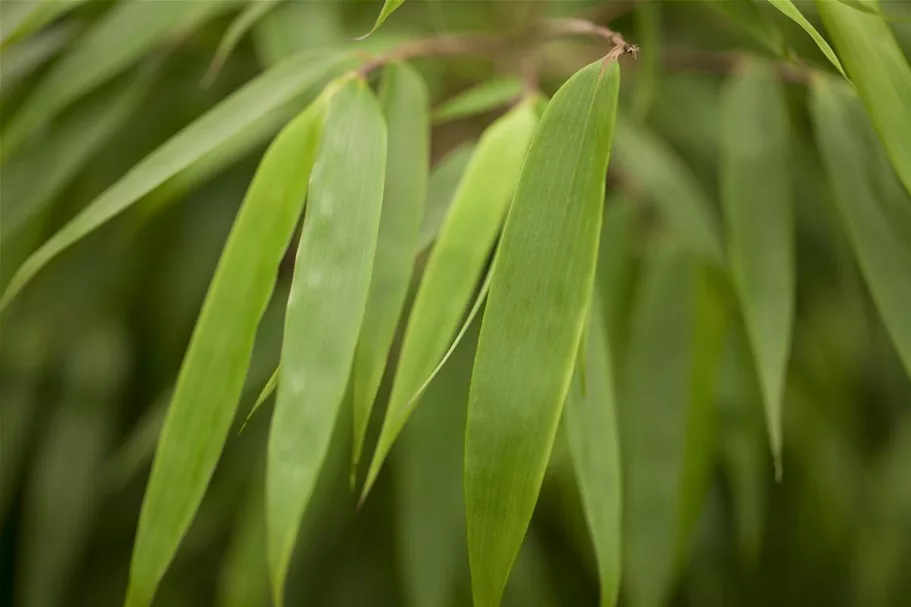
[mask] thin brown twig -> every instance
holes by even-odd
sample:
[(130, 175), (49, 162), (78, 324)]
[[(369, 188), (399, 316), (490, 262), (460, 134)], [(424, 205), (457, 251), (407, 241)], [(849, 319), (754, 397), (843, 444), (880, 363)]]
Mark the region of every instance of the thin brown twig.
[[(489, 55), (511, 46), (519, 39), (515, 34), (499, 36), (472, 33), (470, 34), (448, 34), (406, 42), (397, 48), (377, 56), (360, 67), (353, 73), (364, 76), (390, 62), (422, 57), (461, 55)], [(613, 46), (605, 57), (605, 61), (614, 60), (625, 54), (631, 54), (635, 58), (639, 50), (639, 46), (626, 42), (622, 35), (608, 28), (581, 19), (562, 18), (542, 20), (532, 30), (545, 37), (555, 37), (563, 35), (583, 35), (596, 37), (607, 41)]]

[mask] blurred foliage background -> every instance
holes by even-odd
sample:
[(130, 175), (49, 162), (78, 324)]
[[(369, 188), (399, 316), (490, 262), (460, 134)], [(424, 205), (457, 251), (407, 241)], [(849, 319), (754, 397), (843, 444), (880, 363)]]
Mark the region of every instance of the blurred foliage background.
[[(611, 334), (617, 336), (616, 365), (624, 363), (623, 345), (661, 226), (654, 209), (679, 194), (681, 178), (718, 200), (719, 90), (741, 56), (776, 58), (771, 47), (782, 43), (808, 65), (833, 70), (807, 34), (765, 2), (554, 0), (409, 0), (366, 42), (352, 40), (370, 29), (381, 3), (365, 0), (289, 0), (264, 9), (216, 71), (210, 71), (217, 47), (246, 3), (214, 0), (145, 0), (108, 32), (122, 47), (72, 69), (99, 72), (83, 86), (34, 96), (45, 76), (128, 1), (44, 2), (1, 0), (0, 131), (36, 104), (57, 105), (0, 163), (0, 288), (30, 253), (151, 151), (257, 74), (300, 51), (333, 46), (375, 52), (409, 37), (464, 30), (502, 32), (544, 16), (576, 16), (607, 25), (641, 47), (638, 60), (623, 59), (622, 106), (649, 139), (616, 140), (608, 181), (608, 211), (603, 243), (623, 243), (621, 291), (609, 290)], [(206, 168), (172, 178), (50, 264), (2, 315), (0, 336), (0, 604), (33, 607), (119, 605), (125, 592), (132, 544), (154, 446), (172, 386), (223, 243), (263, 150), (282, 122), (281, 116)], [(784, 411), (784, 476), (776, 483), (749, 349), (740, 323), (730, 322), (714, 392), (712, 429), (699, 444), (709, 455), (708, 477), (672, 576), (624, 581), (622, 604), (637, 604), (635, 583), (667, 586), (667, 605), (899, 606), (911, 595), (911, 385), (860, 275), (827, 180), (807, 108), (807, 86), (798, 78), (787, 78), (794, 205), (797, 231), (797, 311)], [(288, 588), (288, 605), (453, 607), (471, 602), (462, 497), (462, 436), (476, 326), (426, 394), (362, 510), (348, 486), (351, 413), (343, 413), (313, 505), (308, 509)], [(156, 606), (254, 606), (270, 604), (262, 541), (263, 455), (269, 417), (268, 409), (230, 437), (201, 509), (159, 591)], [(566, 441), (561, 431), (528, 536), (507, 589), (504, 606), (596, 605), (599, 583)], [(469, 155), (470, 146), (511, 99), (434, 125), (426, 228), (431, 237)], [(437, 105), (489, 78), (528, 79), (527, 58), (506, 48), (493, 56), (415, 60)], [(236, 429), (277, 363), (291, 253), (260, 329)], [(571, 73), (608, 50), (601, 41), (560, 39), (539, 44), (536, 81), (550, 95)], [(882, 2), (906, 57), (911, 50), (911, 7), (905, 2)], [(375, 442), (391, 364), (367, 440)], [(295, 101), (286, 119), (316, 95), (318, 88)], [(813, 3), (796, 3), (817, 24)], [(427, 253), (417, 257), (416, 285)], [(892, 171), (880, 152), (881, 171)]]

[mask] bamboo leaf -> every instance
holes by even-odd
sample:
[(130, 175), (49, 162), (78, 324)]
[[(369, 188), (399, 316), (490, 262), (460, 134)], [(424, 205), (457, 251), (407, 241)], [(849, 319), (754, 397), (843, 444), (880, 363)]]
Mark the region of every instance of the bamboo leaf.
[(126, 606), (143, 607), (150, 605), (155, 591), (198, 507), (221, 452), (240, 397), (255, 338), (257, 326), (272, 293), (278, 267), (299, 219), (322, 130), (324, 102), (319, 100), (285, 127), (268, 149), (251, 184), (220, 259), (178, 377), (175, 391), (160, 437), (141, 513), (134, 550)]
[(724, 259), (717, 218), (708, 195), (702, 188), (692, 172), (667, 144), (644, 129), (622, 118), (618, 123), (616, 138), (617, 151), (616, 161), (622, 171), (633, 176), (638, 187), (642, 189), (667, 223), (693, 250), (715, 264), (723, 265)]
[(772, 5), (802, 28), (813, 40), (825, 56), (838, 71), (847, 79), (846, 75), (839, 60), (834, 51), (825, 39), (806, 18), (795, 5), (792, 0), (768, 0)]
[(887, 165), (884, 151), (867, 116), (853, 92), (839, 83), (820, 77), (812, 83), (811, 109), (820, 151), (842, 219), (848, 232), (863, 274), (872, 294), (874, 302), (907, 372), (911, 377), (911, 317), (907, 314), (911, 295), (911, 200)]
[(436, 166), (430, 176), (427, 191), (427, 199), (424, 205), (424, 213), (420, 231), (418, 246), (418, 254), (429, 248), (437, 236), (443, 223), (452, 200), (475, 149), (475, 144), (463, 144), (450, 151)]
[(734, 21), (743, 31), (776, 56), (785, 56), (787, 47), (784, 38), (776, 26), (759, 8), (754, 0), (706, 0), (714, 10), (722, 13)]
[(626, 600), (632, 607), (658, 607), (667, 603), (682, 562), (695, 518), (701, 504), (712, 462), (713, 388), (714, 365), (720, 345), (718, 314), (704, 271), (675, 243), (659, 242), (651, 248), (634, 304), (620, 411), (624, 488), (624, 579)]
[[(911, 68), (885, 20), (856, 10), (839, 2), (816, 0), (817, 9), (843, 60), (847, 71), (877, 130), (895, 170), (907, 191), (911, 194), (911, 111)], [(864, 2), (872, 6), (879, 6), (874, 2)]]
[(167, 180), (198, 161), (202, 161), (248, 127), (256, 127), (268, 112), (288, 102), (331, 73), (341, 71), (349, 64), (344, 56), (322, 52), (302, 54), (261, 75), (159, 147), (94, 200), (78, 215), (55, 234), (27, 259), (17, 271), (0, 300), (0, 308), (4, 308), (44, 266), (62, 252), (126, 209)]
[(559, 90), (547, 106), (529, 150), (502, 237), (490, 289), (473, 372), (466, 430), (465, 486), (469, 552), (474, 600), (476, 607), (498, 606), (536, 503), (569, 386), (593, 288), (604, 195), (604, 183), (613, 134), (619, 85), (619, 64), (598, 61), (577, 72)]
[(783, 89), (772, 67), (759, 63), (748, 65), (742, 73), (734, 77), (723, 94), (722, 111), (723, 123), (721, 163), (721, 188), (726, 218), (731, 269), (762, 391), (771, 448), (777, 473), (781, 474), (781, 410), (793, 325), (795, 288), (793, 215), (788, 164), (789, 131), (788, 112)]
[(263, 506), (261, 477), (257, 476), (248, 490), (248, 494), (238, 515), (219, 575), (218, 599), (216, 603), (217, 607), (266, 607), (270, 606), (268, 568), (266, 563), (264, 506)]
[(367, 473), (362, 498), (369, 492), (389, 451), (417, 403), (413, 398), (442, 358), (474, 294), (498, 235), (518, 179), (526, 149), (534, 131), (536, 118), (530, 103), (526, 101), (495, 122), (482, 136), (447, 213), (436, 244), (432, 250), (406, 326), (400, 357), (378, 443)]
[(7, 52), (11, 45), (30, 36), (52, 21), (59, 18), (88, 0), (37, 0), (29, 2), (4, 2), (3, 8), (8, 10), (3, 11), (0, 28), (0, 51), (8, 58)]
[(376, 31), (391, 14), (403, 4), (405, 0), (385, 0), (382, 8), (372, 29), (366, 34), (357, 39), (362, 40), (366, 38)]
[(281, 606), (286, 575), (302, 518), (326, 456), (340, 406), (344, 396), (367, 301), (380, 220), (386, 160), (387, 138), (381, 107), (363, 80), (348, 80), (333, 95), (326, 116), (325, 134), (313, 175), (309, 209), (296, 257), (295, 274), (288, 303), (277, 396), (269, 437), (266, 488), (267, 543), (274, 605)]
[(470, 377), (480, 322), (474, 322), (463, 341), (426, 393), (423, 406), (416, 410), (403, 431), (393, 455), (395, 496), (398, 512), (397, 536), (404, 576), (404, 594), (408, 607), (426, 607), (457, 604), (457, 592), (468, 579), (463, 487), (463, 436), (461, 431), (453, 431), (464, 427)]
[(94, 329), (78, 340), (67, 363), (62, 397), (52, 414), (37, 451), (24, 495), (21, 552), (17, 560), (18, 588), (16, 604), (26, 607), (37, 607), (67, 604), (68, 589), (73, 585), (81, 558), (91, 535), (91, 528), (102, 497), (99, 471), (116, 429), (117, 401), (129, 370), (130, 351), (125, 332), (121, 325), (105, 325)]
[(866, 2), (863, 0), (836, 0), (839, 2), (856, 10), (872, 15), (883, 18), (889, 21), (904, 23), (911, 22), (911, 18), (893, 15), (885, 14), (878, 2)]
[(620, 446), (616, 417), (613, 373), (604, 322), (601, 316), (598, 297), (594, 297), (588, 330), (590, 334), (587, 340), (589, 370), (587, 388), (583, 394), (577, 377), (570, 391), (564, 411), (564, 424), (589, 530), (596, 554), (601, 589), (599, 606), (606, 607), (617, 605), (621, 575), (621, 491)]
[(74, 27), (64, 26), (49, 28), (11, 48), (3, 53), (3, 69), (0, 73), (0, 96), (7, 94), (11, 88), (31, 74), (67, 45), (76, 33)]
[(473, 116), (496, 109), (520, 98), (523, 91), (523, 84), (520, 78), (513, 77), (500, 77), (485, 81), (447, 100), (435, 109), (433, 113), (433, 124), (439, 124), (453, 121)]
[(241, 13), (237, 15), (223, 35), (209, 68), (202, 81), (207, 85), (212, 83), (221, 70), (233, 51), (247, 33), (270, 11), (283, 0), (253, 0)]
[(2, 192), (4, 217), (1, 232), (3, 239), (18, 231), (52, 202), (91, 158), (129, 117), (149, 89), (153, 80), (151, 71), (144, 71), (120, 83), (102, 97), (89, 97), (63, 118), (46, 139), (35, 141), (36, 145), (26, 147), (3, 168)]
[(38, 85), (3, 133), (2, 159), (6, 157), (45, 123), (74, 101), (122, 71), (149, 52), (153, 47), (168, 37), (210, 17), (228, 5), (222, 0), (206, 2), (124, 2), (114, 7), (78, 41), (73, 50), (57, 63)]
[(353, 368), (354, 434), (352, 466), (355, 470), (359, 462), (373, 404), (383, 376), (388, 356), (409, 288), (427, 191), (430, 146), (429, 95), (421, 76), (411, 67), (404, 64), (392, 64), (385, 69), (379, 95), (388, 129), (388, 148), (382, 213), (366, 312), (358, 341)]

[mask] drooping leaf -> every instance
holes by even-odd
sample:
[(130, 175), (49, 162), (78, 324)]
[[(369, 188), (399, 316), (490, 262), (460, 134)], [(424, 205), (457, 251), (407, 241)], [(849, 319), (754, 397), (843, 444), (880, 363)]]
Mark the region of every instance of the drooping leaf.
[(637, 230), (637, 207), (632, 201), (621, 195), (608, 194), (605, 206), (600, 242), (598, 263), (596, 268), (597, 280), (597, 296), (594, 303), (600, 305), (604, 323), (604, 330), (609, 337), (610, 357), (612, 361), (624, 360), (625, 343), (628, 335), (626, 318), (634, 268)]
[(352, 467), (357, 469), (373, 405), (386, 366), (386, 362), (404, 304), (410, 282), (427, 192), (430, 141), (429, 96), (421, 76), (410, 66), (403, 64), (392, 64), (385, 69), (379, 94), (388, 131), (388, 148), (382, 214), (366, 311), (358, 340), (353, 369), (354, 433)]
[(846, 78), (848, 78), (844, 71), (840, 62), (834, 51), (825, 39), (799, 10), (792, 0), (768, 0), (772, 5), (802, 28), (813, 40), (825, 56), (838, 71)]
[(624, 591), (628, 604), (634, 607), (657, 607), (666, 604), (672, 590), (706, 487), (705, 483), (711, 466), (713, 413), (713, 362), (717, 362), (718, 313), (704, 271), (677, 244), (657, 241), (650, 249), (635, 300), (619, 410), (624, 484)]
[(19, 43), (39, 30), (47, 24), (86, 2), (88, 0), (58, 0), (54, 1), (42, 0), (29, 2), (4, 2), (4, 9), (0, 23), (0, 50), (6, 59), (9, 56), (11, 45)]
[(619, 432), (617, 427), (613, 373), (604, 321), (600, 313), (601, 306), (596, 295), (593, 299), (588, 331), (588, 375), (586, 389), (583, 394), (577, 375), (567, 399), (563, 420), (585, 514), (596, 556), (601, 590), (599, 606), (606, 607), (616, 605), (619, 595), (621, 572), (621, 510), (622, 506)]
[(468, 577), (463, 488), (463, 434), (459, 429), (464, 427), (470, 377), (480, 323), (476, 321), (424, 397), (424, 404), (415, 411), (403, 431), (393, 455), (395, 492), (398, 511), (397, 537), (400, 548), (404, 588), (407, 607), (429, 607), (435, 605), (457, 604), (456, 593)]
[(405, 0), (385, 0), (382, 8), (372, 29), (365, 35), (359, 38), (359, 40), (366, 38), (376, 31), (389, 16), (404, 3)]
[(571, 379), (594, 282), (607, 165), (612, 142), (619, 85), (619, 64), (598, 61), (580, 70), (563, 85), (547, 106), (529, 150), (500, 243), (473, 371), (466, 430), (465, 486), (469, 552), (474, 600), (476, 607), (497, 606), (534, 510)]
[(204, 78), (204, 83), (211, 83), (221, 70), (236, 47), (244, 36), (269, 12), (282, 0), (253, 0), (241, 13), (237, 15), (223, 35), (209, 69)]
[(295, 274), (289, 297), (275, 408), (269, 438), (266, 483), (267, 545), (274, 605), (282, 606), (284, 585), (301, 520), (326, 456), (348, 381), (367, 301), (380, 222), (386, 161), (387, 137), (381, 106), (363, 80), (353, 79), (341, 84), (329, 102), (322, 145), (313, 173), (309, 208), (296, 257)]
[(134, 77), (119, 83), (102, 97), (90, 97), (63, 118), (48, 137), (22, 149), (3, 169), (3, 179), (0, 183), (3, 202), (3, 223), (0, 232), (5, 239), (41, 212), (66, 186), (133, 112), (153, 81), (151, 72), (143, 71)]
[[(911, 69), (888, 24), (883, 18), (863, 13), (836, 1), (816, 0), (817, 9), (840, 54), (846, 69), (877, 130), (895, 170), (907, 191), (911, 194), (911, 111)], [(864, 2), (873, 5), (877, 2)]]
[(114, 7), (80, 39), (73, 50), (54, 66), (32, 93), (4, 132), (2, 139), (2, 158), (6, 159), (16, 148), (45, 123), (78, 98), (122, 71), (149, 52), (151, 48), (173, 34), (212, 16), (228, 4), (222, 0), (204, 2), (124, 2)]
[(433, 111), (433, 120), (435, 124), (440, 124), (469, 117), (493, 110), (519, 98), (523, 90), (523, 84), (521, 80), (515, 77), (499, 77), (481, 83), (445, 101)]
[(362, 495), (366, 495), (375, 481), (390, 449), (417, 403), (413, 398), (442, 358), (472, 299), (499, 232), (517, 182), (526, 150), (535, 127), (536, 117), (530, 104), (525, 102), (494, 123), (482, 136), (466, 169), (432, 250), (409, 317), (385, 418), (367, 476)]
[(269, 147), (251, 184), (220, 259), (179, 374), (175, 391), (160, 437), (141, 513), (135, 544), (126, 606), (145, 607), (151, 604), (155, 591), (198, 507), (222, 449), (240, 397), (258, 324), (274, 289), (277, 269), (299, 219), (322, 130), (324, 102), (321, 98), (290, 123)]
[(0, 73), (0, 95), (4, 95), (20, 81), (27, 77), (69, 43), (75, 33), (74, 27), (58, 26), (43, 31), (3, 52), (3, 69)]
[(198, 161), (202, 161), (248, 127), (255, 127), (270, 110), (280, 107), (331, 73), (340, 71), (351, 64), (344, 56), (321, 52), (303, 54), (287, 61), (257, 78), (163, 144), (95, 199), (78, 215), (53, 236), (28, 258), (14, 275), (0, 301), (0, 308), (4, 307), (45, 265), (63, 251), (120, 213), (167, 180)]
[(452, 150), (435, 166), (428, 183), (427, 198), (424, 207), (424, 214), (421, 225), (418, 246), (418, 254), (430, 247), (437, 236), (446, 216), (449, 206), (460, 183), (465, 170), (469, 163), (475, 148), (474, 144), (464, 144)]
[(114, 434), (117, 420), (116, 404), (130, 367), (130, 351), (123, 326), (106, 325), (94, 329), (77, 341), (67, 361), (63, 392), (50, 417), (49, 424), (39, 444), (24, 496), (21, 551), (17, 559), (18, 586), (16, 603), (25, 607), (39, 607), (68, 604), (66, 598), (77, 577), (78, 566), (86, 548), (102, 496), (99, 471)]
[(839, 83), (821, 77), (813, 81), (811, 109), (820, 151), (837, 205), (876, 306), (907, 372), (911, 377), (911, 316), (908, 311), (911, 300), (911, 200), (886, 163), (885, 153), (866, 114), (852, 91)]
[(636, 186), (646, 193), (649, 199), (658, 209), (665, 222), (695, 251), (717, 265), (723, 264), (724, 256), (719, 231), (718, 221), (709, 198), (691, 171), (669, 146), (643, 128), (621, 118), (618, 124), (616, 139), (616, 162), (620, 169), (634, 178)]
[(736, 22), (737, 26), (768, 50), (777, 56), (784, 56), (787, 48), (784, 37), (772, 21), (762, 13), (754, 0), (705, 0), (714, 9)]
[(738, 296), (762, 391), (771, 448), (777, 471), (781, 473), (781, 412), (793, 324), (795, 291), (794, 232), (788, 157), (789, 137), (789, 118), (783, 88), (772, 66), (756, 63), (749, 65), (729, 82), (723, 95), (722, 118), (721, 188), (728, 234), (728, 250), (735, 289)]
[(638, 62), (641, 66), (641, 73), (637, 75), (636, 89), (632, 101), (632, 112), (637, 120), (643, 121), (649, 113), (658, 88), (658, 81), (662, 67), (662, 29), (661, 4), (653, 2), (645, 2), (637, 5), (634, 15), (636, 21), (638, 41), (640, 48)]
[(268, 607), (270, 602), (268, 570), (266, 555), (264, 507), (262, 496), (263, 487), (260, 477), (256, 477), (250, 486), (243, 505), (238, 514), (224, 560), (220, 568), (217, 607)]

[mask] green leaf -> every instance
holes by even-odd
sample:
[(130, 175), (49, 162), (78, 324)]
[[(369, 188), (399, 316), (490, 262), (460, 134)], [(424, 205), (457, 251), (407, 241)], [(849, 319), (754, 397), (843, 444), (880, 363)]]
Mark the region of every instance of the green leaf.
[(100, 97), (90, 97), (65, 116), (46, 137), (25, 148), (3, 168), (3, 179), (0, 185), (4, 202), (1, 234), (4, 239), (20, 229), (52, 202), (133, 112), (153, 82), (152, 71), (142, 70), (139, 74), (123, 81)]
[(469, 384), (480, 322), (473, 322), (465, 339), (423, 397), (424, 404), (415, 412), (403, 430), (393, 457), (395, 490), (397, 510), (397, 536), (402, 567), (405, 599), (407, 607), (426, 607), (457, 604), (457, 591), (468, 578), (463, 489), (463, 433), (455, 430), (464, 428)]
[(126, 606), (145, 607), (151, 604), (155, 591), (198, 507), (221, 452), (241, 394), (259, 321), (273, 292), (278, 268), (300, 216), (322, 129), (324, 102), (319, 100), (285, 127), (268, 149), (254, 177), (220, 259), (181, 368), (170, 407), (160, 437), (141, 513), (134, 550)]
[(846, 75), (839, 60), (834, 51), (822, 35), (816, 29), (804, 16), (791, 0), (768, 0), (773, 6), (796, 23), (811, 37), (818, 47), (835, 68), (847, 79)]
[(266, 484), (267, 543), (274, 605), (282, 606), (284, 583), (303, 514), (309, 501), (325, 458), (347, 385), (368, 296), (381, 213), (386, 161), (387, 138), (381, 107), (365, 83), (358, 79), (343, 83), (331, 99), (326, 117), (325, 134), (313, 175), (309, 207), (296, 257), (294, 278), (288, 302), (278, 390), (269, 439)]
[(710, 293), (704, 271), (676, 243), (660, 241), (651, 246), (634, 304), (629, 348), (619, 410), (624, 484), (624, 580), (627, 603), (633, 607), (660, 607), (668, 602), (702, 498), (711, 467), (713, 411), (713, 377), (718, 317), (716, 306), (708, 306)]
[(609, 337), (611, 359), (615, 361), (623, 360), (624, 346), (628, 336), (627, 325), (628, 300), (631, 289), (634, 268), (637, 231), (637, 206), (630, 200), (621, 195), (608, 194), (605, 206), (596, 272), (597, 276), (597, 296), (595, 301), (599, 302), (604, 320), (604, 330)]
[(743, 31), (776, 56), (784, 56), (787, 48), (784, 37), (775, 25), (759, 8), (754, 0), (705, 0), (715, 10), (722, 13), (734, 21)]
[(6, 95), (11, 88), (31, 74), (68, 44), (75, 33), (75, 28), (67, 26), (50, 28), (11, 48), (3, 53), (3, 69), (0, 73), (0, 95)]
[(270, 376), (259, 393), (253, 405), (245, 418), (245, 420), (241, 427), (242, 432), (252, 417), (262, 406), (277, 389), (280, 372), (280, 368), (276, 368), (274, 372)]
[(389, 353), (409, 288), (427, 191), (430, 141), (429, 96), (421, 76), (410, 65), (392, 64), (384, 70), (379, 96), (388, 128), (388, 148), (382, 213), (366, 312), (358, 340), (353, 369), (354, 433), (352, 466), (355, 470), (359, 462), (373, 404), (382, 379)]
[(684, 161), (676, 155), (669, 145), (643, 128), (635, 125), (627, 120), (621, 119), (618, 123), (616, 138), (616, 162), (622, 171), (635, 179), (636, 185), (658, 209), (663, 219), (693, 250), (708, 260), (718, 265), (725, 263), (719, 232), (718, 220), (709, 197)]
[(67, 362), (62, 397), (53, 410), (36, 452), (24, 494), (19, 545), (22, 551), (16, 560), (18, 579), (17, 603), (27, 607), (69, 604), (67, 590), (72, 587), (91, 536), (91, 530), (103, 496), (96, 481), (98, 471), (113, 438), (118, 418), (117, 404), (130, 369), (130, 351), (126, 332), (120, 325), (106, 325), (94, 329), (78, 340)]
[(843, 60), (847, 71), (877, 130), (893, 166), (907, 191), (911, 194), (911, 111), (911, 68), (896, 41), (889, 26), (884, 19), (857, 11), (839, 2), (816, 0), (817, 9)]
[(385, 0), (382, 8), (372, 29), (366, 34), (357, 39), (361, 40), (366, 38), (376, 31), (389, 16), (404, 3), (405, 0)]
[(482, 135), (448, 211), (435, 246), (432, 250), (408, 320), (387, 410), (374, 455), (369, 467), (362, 495), (366, 496), (376, 479), (388, 453), (417, 403), (414, 398), (445, 353), (472, 299), (501, 227), (518, 179), (525, 153), (535, 127), (536, 117), (530, 103), (525, 102), (499, 119)]
[(218, 598), (215, 604), (219, 607), (270, 607), (268, 568), (266, 562), (264, 509), (261, 477), (257, 476), (252, 483), (236, 520), (219, 574)]
[(0, 308), (4, 308), (49, 261), (181, 171), (212, 154), (248, 127), (256, 127), (268, 112), (285, 104), (331, 73), (340, 71), (350, 64), (344, 56), (322, 52), (302, 54), (264, 73), (163, 144), (95, 199), (79, 214), (56, 233), (26, 260), (13, 277), (0, 300)]
[[(4, 2), (2, 16), (0, 20), (0, 49), (3, 53), (5, 60), (9, 58), (9, 46), (30, 36), (52, 21), (59, 18), (88, 0), (36, 0), (28, 2)], [(4, 71), (9, 68), (5, 66)]]
[(0, 156), (4, 159), (38, 129), (74, 101), (119, 73), (144, 56), (156, 45), (173, 35), (210, 17), (227, 6), (223, 0), (205, 2), (124, 2), (114, 7), (100, 19), (50, 71), (37, 86), (2, 135), (3, 146)]
[(848, 232), (863, 274), (872, 294), (874, 302), (907, 372), (911, 377), (911, 317), (908, 312), (911, 295), (911, 200), (887, 165), (884, 151), (867, 116), (853, 92), (839, 83), (821, 77), (814, 80), (812, 85), (811, 110), (820, 151), (841, 217)]
[(893, 15), (888, 15), (884, 13), (878, 2), (859, 0), (836, 0), (843, 4), (859, 11), (895, 22), (904, 23), (911, 22), (911, 18)]
[(489, 79), (447, 100), (435, 109), (433, 113), (434, 125), (453, 121), (473, 116), (496, 109), (520, 98), (523, 91), (523, 84), (520, 78), (509, 76)]
[(637, 78), (632, 104), (632, 111), (637, 120), (641, 121), (645, 120), (651, 109), (655, 97), (662, 68), (662, 24), (661, 7), (659, 3), (651, 2), (644, 2), (637, 5), (634, 15), (637, 31), (637, 41), (641, 48), (638, 61), (641, 71)]
[(588, 374), (586, 390), (583, 394), (577, 377), (568, 396), (563, 419), (586, 519), (596, 554), (601, 589), (599, 606), (612, 607), (618, 600), (621, 575), (621, 512), (622, 496), (619, 435), (617, 427), (613, 373), (604, 321), (600, 315), (601, 307), (596, 296), (593, 301), (588, 331)]
[(619, 64), (597, 61), (579, 71), (562, 86), (547, 106), (530, 147), (500, 243), (473, 371), (466, 430), (465, 487), (469, 553), (475, 607), (498, 605), (536, 504), (570, 382), (593, 288), (603, 205), (605, 177), (613, 134), (619, 86)]
[(467, 143), (454, 148), (434, 167), (429, 180), (418, 244), (418, 254), (429, 248), (437, 236), (443, 223), (452, 200), (462, 179), (464, 173), (474, 153), (475, 144)]
[(738, 296), (762, 391), (771, 448), (777, 473), (781, 474), (781, 410), (793, 325), (795, 292), (794, 231), (788, 156), (789, 138), (789, 120), (784, 91), (773, 66), (752, 62), (728, 83), (723, 95), (722, 108), (723, 125), (720, 178), (728, 235), (728, 250), (735, 289)]
[(223, 35), (209, 68), (202, 82), (207, 85), (213, 81), (224, 66), (233, 51), (245, 35), (268, 13), (283, 0), (253, 0), (241, 13), (237, 15)]

